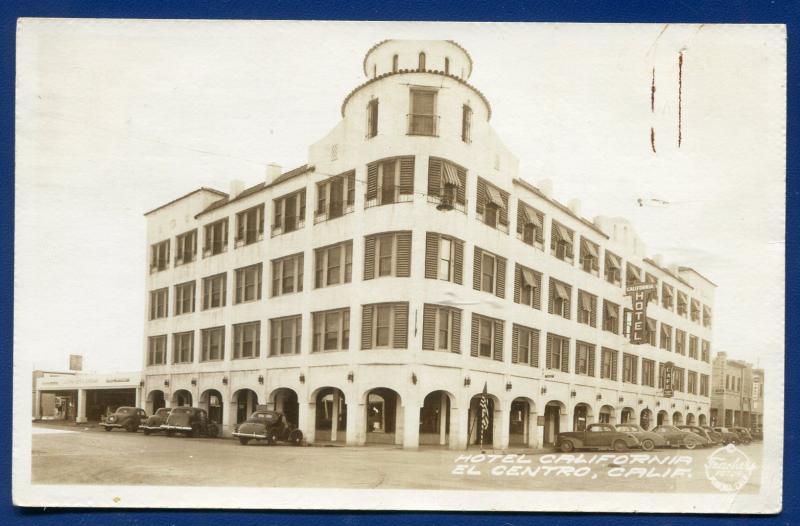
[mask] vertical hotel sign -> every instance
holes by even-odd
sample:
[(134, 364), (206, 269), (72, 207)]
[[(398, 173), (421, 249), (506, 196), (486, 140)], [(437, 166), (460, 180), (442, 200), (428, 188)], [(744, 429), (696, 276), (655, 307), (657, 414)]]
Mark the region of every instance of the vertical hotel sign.
[(632, 344), (640, 344), (647, 343), (648, 339), (646, 320), (646, 311), (650, 294), (657, 292), (657, 284), (653, 283), (638, 283), (626, 287), (626, 293), (632, 297), (631, 327), (630, 334)]

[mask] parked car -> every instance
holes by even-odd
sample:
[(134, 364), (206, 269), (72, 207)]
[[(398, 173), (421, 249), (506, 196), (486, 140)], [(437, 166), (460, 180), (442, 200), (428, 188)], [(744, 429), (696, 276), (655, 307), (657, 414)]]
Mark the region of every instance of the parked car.
[(238, 437), (241, 444), (245, 445), (251, 440), (264, 440), (269, 444), (273, 444), (279, 441), (283, 441), (288, 442), (294, 445), (301, 445), (303, 438), (302, 432), (287, 421), (284, 414), (280, 412), (267, 410), (260, 410), (251, 414), (249, 418), (243, 423), (239, 425), (233, 434), (234, 437)]
[(219, 434), (219, 428), (216, 423), (210, 420), (207, 413), (204, 409), (192, 407), (177, 407), (172, 409), (165, 422), (161, 427), (165, 430), (168, 436), (174, 436), (175, 433), (180, 433), (186, 436), (193, 437), (201, 436), (206, 437), (217, 437)]
[(712, 440), (712, 445), (718, 445), (723, 443), (723, 435), (710, 426), (699, 426), (707, 433)]
[(136, 432), (141, 424), (147, 417), (146, 412), (140, 408), (125, 406), (118, 408), (115, 412), (107, 417), (100, 425), (108, 432), (115, 428), (124, 429), (129, 432)]
[(741, 440), (738, 434), (729, 429), (725, 427), (714, 427), (714, 430), (722, 434), (722, 442), (724, 445), (731, 444), (740, 444)]
[(747, 428), (736, 426), (738, 427), (732, 427), (731, 430), (736, 433), (739, 437), (742, 444), (747, 444), (751, 443), (753, 439), (752, 436)]
[(661, 425), (654, 428), (652, 431), (664, 437), (667, 443), (667, 446), (678, 447), (685, 447), (688, 449), (693, 449), (698, 446), (703, 446), (708, 442), (703, 438), (691, 432), (682, 430), (672, 425)]
[(755, 440), (763, 440), (763, 433), (762, 428), (758, 427), (756, 427), (751, 430), (751, 435), (754, 441)]
[(689, 425), (677, 425), (678, 429), (685, 431), (691, 432), (699, 436), (705, 440), (705, 446), (711, 446), (720, 443), (706, 431), (706, 430), (699, 426)]
[(657, 447), (662, 447), (666, 446), (666, 441), (663, 436), (651, 431), (647, 431), (636, 424), (627, 423), (623, 424), (617, 424), (615, 427), (617, 431), (622, 432), (629, 433), (635, 436), (638, 440), (642, 450), (649, 451)]
[(162, 425), (166, 423), (167, 418), (170, 413), (170, 408), (160, 408), (143, 423), (139, 426), (143, 431), (146, 436), (152, 433), (164, 431)]
[(611, 424), (598, 423), (596, 424), (591, 424), (583, 431), (579, 431), (558, 433), (555, 446), (563, 452), (570, 452), (576, 449), (610, 449), (616, 451), (624, 451), (631, 448), (640, 446), (638, 439), (631, 432), (622, 432), (615, 429)]

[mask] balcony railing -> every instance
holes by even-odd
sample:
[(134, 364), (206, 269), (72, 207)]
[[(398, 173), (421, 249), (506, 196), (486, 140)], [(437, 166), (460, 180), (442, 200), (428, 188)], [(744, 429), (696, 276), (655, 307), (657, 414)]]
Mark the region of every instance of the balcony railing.
[(409, 202), (413, 201), (413, 193), (401, 193), (399, 187), (395, 187), (391, 188), (378, 189), (376, 196), (371, 198), (367, 194), (365, 197), (365, 209), (371, 207), (403, 202)]
[[(453, 201), (452, 204), (453, 209), (458, 211), (466, 215), (467, 213), (467, 202), (465, 199), (465, 202), (461, 203), (457, 201)], [(438, 206), (442, 203), (442, 199), (440, 196), (432, 195), (427, 195), (427, 202), (434, 204)]]
[(298, 230), (304, 227), (305, 221), (305, 216), (290, 216), (283, 219), (283, 221), (279, 224), (275, 224), (271, 225), (271, 236), (273, 237)]
[(501, 213), (497, 212), (494, 222), (492, 222), (491, 216), (487, 216), (486, 212), (478, 212), (476, 218), (481, 222), (489, 226), (507, 234), (509, 233), (509, 224), (503, 224), (500, 220), (500, 214)]
[(316, 210), (314, 216), (314, 224), (320, 223), (340, 217), (352, 213), (354, 210), (354, 204), (349, 204), (344, 206), (338, 206), (328, 207), (324, 210)]
[(408, 124), (408, 135), (438, 136), (439, 122), (440, 118), (438, 115), (422, 114), (407, 114)]

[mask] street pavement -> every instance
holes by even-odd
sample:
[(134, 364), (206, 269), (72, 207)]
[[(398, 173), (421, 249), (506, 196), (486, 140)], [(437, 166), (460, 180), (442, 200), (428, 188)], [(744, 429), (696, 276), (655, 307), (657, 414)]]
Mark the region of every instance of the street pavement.
[[(342, 447), (299, 447), (253, 443), (243, 446), (233, 439), (184, 438), (119, 431), (105, 432), (96, 427), (35, 424), (32, 439), (32, 483), (37, 484), (65, 484), (296, 487), (423, 489), (477, 489), (562, 491), (718, 492), (709, 480), (704, 465), (716, 448), (689, 450), (669, 449), (655, 451), (648, 455), (636, 450), (621, 454), (609, 452), (586, 452), (565, 456), (552, 451), (511, 450), (507, 451), (456, 451), (440, 448), (421, 448), (417, 451), (408, 451), (392, 446)], [(755, 443), (738, 447), (756, 467), (741, 492), (754, 493), (759, 489), (762, 443)]]

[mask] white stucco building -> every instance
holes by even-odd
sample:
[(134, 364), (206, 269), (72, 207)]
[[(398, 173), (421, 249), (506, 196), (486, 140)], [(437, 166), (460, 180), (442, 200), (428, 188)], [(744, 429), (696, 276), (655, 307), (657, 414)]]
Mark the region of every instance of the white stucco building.
[[(362, 60), (367, 80), (344, 98), (341, 121), (309, 150), (307, 165), (284, 173), (277, 166), (268, 166), (265, 181), (249, 188), (234, 180), (228, 194), (203, 187), (147, 213), (147, 308), (145, 325), (142, 404), (150, 411), (161, 405), (190, 404), (208, 408), (227, 433), (259, 403), (282, 408), (312, 442), (396, 443), (408, 448), (431, 444), (461, 449), (477, 441), (477, 396), (487, 387), (492, 414), (484, 442), (502, 448), (552, 442), (555, 433), (595, 421), (637, 421), (651, 428), (656, 422), (705, 421), (709, 412), (710, 340), (714, 285), (691, 268), (669, 268), (645, 255), (644, 246), (627, 220), (605, 217), (582, 219), (578, 202), (565, 206), (552, 199), (549, 184), (534, 186), (522, 180), (517, 161), (490, 127), (491, 105), (468, 80), (474, 66), (468, 52), (452, 41), (388, 41), (373, 46)], [(624, 310), (632, 305), (624, 284), (648, 280), (658, 283), (658, 292), (647, 312), (652, 344), (632, 345), (623, 334)], [(666, 398), (660, 388), (661, 363), (674, 362), (674, 396)]]

